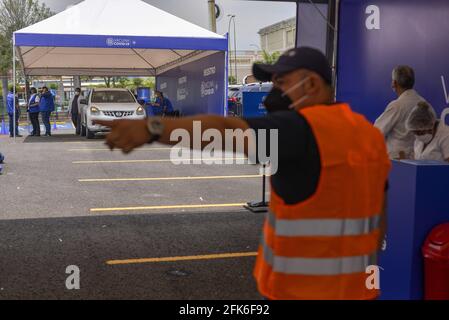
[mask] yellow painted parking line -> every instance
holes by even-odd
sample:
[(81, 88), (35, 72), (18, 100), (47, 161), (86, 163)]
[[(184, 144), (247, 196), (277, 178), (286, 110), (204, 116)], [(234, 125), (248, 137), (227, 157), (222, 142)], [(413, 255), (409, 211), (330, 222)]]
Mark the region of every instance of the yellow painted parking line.
[(152, 258), (131, 259), (119, 260), (112, 260), (106, 261), (106, 265), (120, 265), (133, 264), (152, 263), (171, 262), (186, 261), (205, 260), (224, 259), (235, 258), (248, 257), (252, 257), (257, 256), (258, 252), (244, 252), (240, 253), (235, 253), (213, 254), (207, 255), (185, 256), (172, 257)]
[[(142, 148), (134, 149), (134, 151), (151, 151), (170, 150), (180, 150), (183, 148), (173, 147), (155, 147), (153, 148)], [(111, 150), (107, 148), (77, 148), (73, 149), (68, 149), (67, 151), (72, 152), (76, 152), (95, 151), (107, 151), (111, 152)], [(120, 151), (122, 150), (116, 149), (112, 151)], [(185, 148), (185, 149), (186, 151), (191, 149)]]
[(78, 182), (115, 182), (138, 181), (159, 181), (182, 180), (205, 180), (228, 179), (236, 179), (251, 178), (255, 178), (262, 177), (262, 175), (230, 175), (226, 176), (195, 176), (173, 177), (161, 177), (139, 178), (114, 178), (106, 179), (108, 178), (102, 179), (79, 179)]
[[(72, 164), (91, 164), (112, 163), (143, 163), (164, 162), (172, 162), (172, 160), (170, 159), (147, 159), (143, 160), (95, 160), (77, 161), (73, 161)], [(186, 159), (179, 160), (181, 161), (190, 161), (188, 162), (197, 161), (215, 161), (236, 160), (247, 160), (246, 156), (241, 158), (208, 158)]]
[(155, 210), (178, 209), (197, 209), (208, 208), (241, 207), (247, 203), (228, 203), (226, 204), (206, 204), (184, 205), (165, 205), (151, 206), (131, 207), (127, 207), (105, 208), (94, 208), (90, 209), (90, 212), (100, 212), (123, 211), (128, 211), (151, 210)]

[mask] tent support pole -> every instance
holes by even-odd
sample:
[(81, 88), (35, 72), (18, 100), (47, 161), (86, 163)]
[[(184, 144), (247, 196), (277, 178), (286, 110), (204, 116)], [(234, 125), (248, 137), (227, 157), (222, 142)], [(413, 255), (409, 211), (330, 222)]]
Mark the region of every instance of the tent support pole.
[(335, 31), (333, 41), (333, 54), (332, 59), (333, 65), (332, 63), (334, 74), (333, 72), (334, 82), (335, 98), (336, 96), (338, 84), (337, 78), (338, 72), (338, 46), (339, 32), (338, 34), (340, 20), (339, 22), (340, 2), (340, 0), (336, 0), (334, 10), (335, 10), (334, 15)]
[(182, 58), (182, 54), (181, 56), (179, 53), (172, 49), (169, 49), (174, 53), (180, 58)]
[(13, 55), (13, 93), (14, 97), (13, 102), (13, 130), (14, 142), (16, 142), (16, 97), (16, 62), (15, 43), (15, 35), (13, 32), (13, 38), (12, 40), (13, 44), (12, 48), (13, 52), (12, 57)]
[[(229, 60), (228, 56), (229, 54), (229, 45), (228, 47), (225, 52), (224, 57), (225, 55), (225, 62), (224, 60), (225, 66), (225, 76), (224, 83), (225, 87), (224, 102), (224, 116), (228, 116), (228, 99), (229, 75), (228, 70), (229, 64), (228, 66)], [(229, 44), (229, 33), (226, 34), (227, 42)]]

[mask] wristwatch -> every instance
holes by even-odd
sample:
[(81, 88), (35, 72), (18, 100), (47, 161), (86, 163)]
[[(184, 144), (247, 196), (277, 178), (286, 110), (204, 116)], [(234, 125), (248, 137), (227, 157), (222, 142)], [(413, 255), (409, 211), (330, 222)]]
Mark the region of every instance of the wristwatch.
[(148, 141), (148, 143), (152, 143), (159, 140), (164, 130), (164, 126), (160, 119), (161, 118), (149, 118), (147, 122), (147, 127), (149, 132), (151, 136), (150, 141)]

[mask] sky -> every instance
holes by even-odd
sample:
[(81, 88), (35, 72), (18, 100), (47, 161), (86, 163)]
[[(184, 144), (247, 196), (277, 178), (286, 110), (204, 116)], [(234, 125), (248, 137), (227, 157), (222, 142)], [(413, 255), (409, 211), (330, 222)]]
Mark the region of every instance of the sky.
[[(224, 34), (228, 31), (229, 18), (226, 15), (231, 14), (236, 14), (236, 37), (238, 50), (255, 50), (255, 45), (260, 46), (260, 39), (257, 33), (261, 28), (295, 16), (296, 7), (296, 3), (261, 1), (231, 0), (216, 0), (216, 3), (221, 7), (224, 12), (222, 18), (217, 21), (217, 33)], [(177, 16), (205, 28), (209, 29), (207, 0), (144, 0), (148, 3)], [(56, 12), (60, 12), (70, 5), (75, 4), (80, 2), (80, 0), (39, 0)], [(233, 31), (231, 28), (231, 33), (233, 36)]]

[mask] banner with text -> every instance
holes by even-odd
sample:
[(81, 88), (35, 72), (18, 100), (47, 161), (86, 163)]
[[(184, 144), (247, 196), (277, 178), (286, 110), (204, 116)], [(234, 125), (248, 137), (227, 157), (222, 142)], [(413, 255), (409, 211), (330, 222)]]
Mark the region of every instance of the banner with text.
[(168, 71), (158, 76), (156, 81), (157, 89), (163, 92), (166, 97), (171, 101), (175, 110), (180, 110), (183, 115), (190, 115), (203, 113), (224, 115), (225, 107), (225, 52), (219, 52), (214, 54), (175, 68)]

